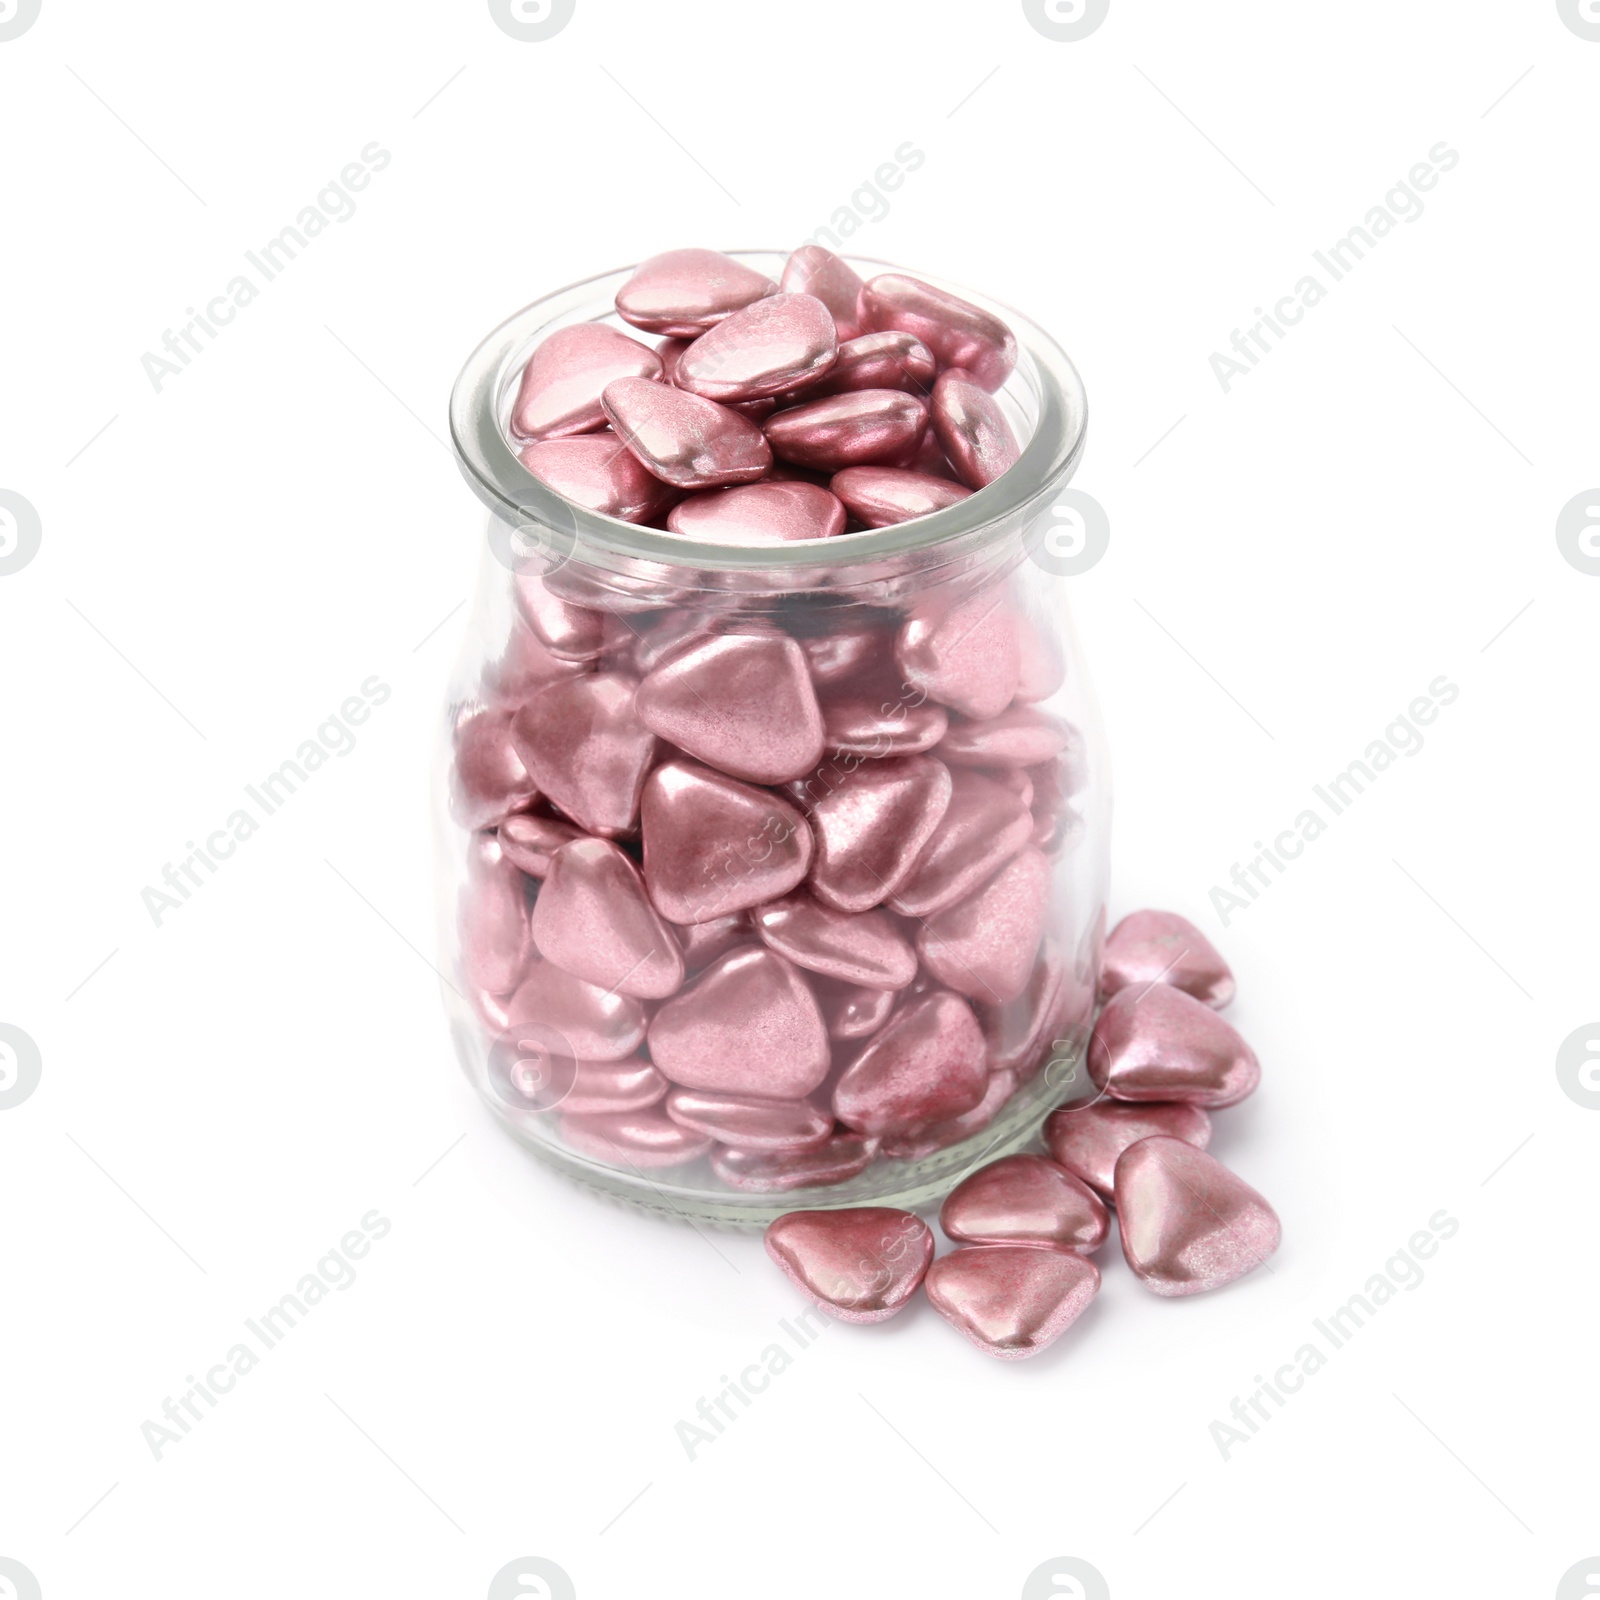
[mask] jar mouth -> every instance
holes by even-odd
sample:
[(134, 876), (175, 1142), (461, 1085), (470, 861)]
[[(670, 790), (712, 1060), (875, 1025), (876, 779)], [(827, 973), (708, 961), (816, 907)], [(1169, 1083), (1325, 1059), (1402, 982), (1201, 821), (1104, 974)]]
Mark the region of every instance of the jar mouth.
[[(474, 492), (498, 518), (513, 525), (534, 523), (588, 558), (725, 572), (826, 567), (836, 570), (945, 546), (983, 544), (988, 536), (1013, 531), (1049, 504), (1076, 472), (1085, 442), (1088, 409), (1082, 381), (1066, 354), (1049, 334), (1022, 313), (961, 285), (876, 258), (844, 254), (843, 258), (865, 278), (887, 271), (905, 272), (977, 305), (1006, 321), (1018, 343), (1018, 364), (996, 398), (1033, 424), (1016, 463), (993, 483), (944, 509), (902, 524), (827, 538), (745, 547), (703, 543), (672, 532), (632, 524), (579, 506), (538, 481), (517, 459), (506, 423), (522, 368), (537, 341), (564, 325), (603, 320), (634, 334), (614, 313), (613, 296), (636, 268), (625, 267), (572, 284), (526, 306), (493, 330), (468, 358), (452, 391), (449, 426), (459, 466)], [(789, 252), (733, 249), (725, 253), (777, 281)]]

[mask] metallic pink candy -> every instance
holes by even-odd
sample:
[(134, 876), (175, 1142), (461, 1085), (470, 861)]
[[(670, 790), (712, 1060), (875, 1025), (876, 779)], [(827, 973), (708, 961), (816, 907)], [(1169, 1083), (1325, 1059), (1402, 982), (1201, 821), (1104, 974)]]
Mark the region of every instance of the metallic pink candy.
[(1021, 451), (1002, 409), (985, 387), (960, 368), (949, 368), (940, 375), (932, 391), (931, 424), (946, 457), (961, 481), (974, 490), (987, 486), (1016, 463)]
[(876, 528), (898, 524), (934, 513), (967, 498), (971, 491), (956, 483), (920, 471), (881, 466), (855, 466), (836, 473), (830, 481), (830, 489), (852, 515), (868, 527)]
[(803, 891), (763, 905), (755, 915), (755, 924), (763, 942), (807, 970), (851, 985), (893, 990), (908, 986), (917, 974), (917, 953), (891, 917), (878, 910), (851, 915), (834, 910)]
[(693, 494), (673, 508), (666, 519), (669, 530), (700, 542), (732, 546), (753, 546), (831, 537), (843, 532), (846, 524), (845, 508), (838, 497), (823, 488), (804, 482), (768, 481)]
[(809, 881), (814, 895), (835, 910), (851, 913), (864, 912), (890, 898), (910, 876), (921, 851), (938, 827), (950, 802), (951, 780), (948, 769), (928, 756), (908, 756), (865, 762), (842, 759), (825, 765), (794, 788), (806, 808), (818, 843)]
[(774, 633), (720, 635), (691, 642), (661, 661), (637, 687), (636, 710), (640, 721), (653, 733), (729, 775), (767, 786), (796, 778), (814, 767), (824, 751), (823, 720), (803, 652), (792, 638)]
[(883, 274), (868, 281), (861, 294), (861, 308), (870, 326), (877, 330), (894, 329), (914, 335), (932, 350), (942, 366), (965, 369), (984, 389), (992, 392), (1004, 382), (1016, 365), (1017, 349), (1014, 337), (999, 319), (955, 295), (903, 274)]
[(559, 494), (585, 508), (629, 522), (650, 522), (665, 514), (677, 496), (672, 487), (644, 468), (617, 435), (611, 432), (533, 442), (522, 447), (518, 458), (531, 474)]
[(1269, 1258), (1281, 1244), (1281, 1225), (1275, 1212), (1261, 1195), (1208, 1154), (1182, 1139), (1154, 1135), (1129, 1147), (1118, 1160), (1115, 1173), (1115, 1201), (1125, 1258), (1135, 1274), (1150, 1291), (1165, 1297), (1185, 1296), (1218, 1288), (1241, 1277)]
[(567, 816), (590, 832), (606, 837), (630, 833), (637, 819), (641, 792), (656, 751), (656, 737), (640, 721), (635, 702), (636, 681), (621, 674), (605, 673), (567, 679), (548, 686), (531, 697), (513, 719), (510, 736), (533, 781)]
[(851, 267), (838, 256), (817, 245), (805, 245), (791, 253), (783, 270), (780, 286), (784, 292), (812, 295), (821, 300), (832, 315), (840, 341), (852, 339), (864, 331), (865, 325), (859, 316), (859, 300), (863, 282)]
[(616, 296), (616, 310), (627, 322), (647, 332), (692, 340), (745, 306), (777, 291), (777, 286), (761, 274), (718, 252), (692, 247), (665, 252), (642, 262)]
[(1017, 633), (1003, 596), (988, 590), (953, 604), (926, 606), (902, 626), (897, 647), (897, 661), (907, 681), (952, 709), (972, 718), (996, 718), (1010, 703), (1021, 681), (1021, 656)]
[(649, 474), (679, 490), (699, 490), (752, 482), (764, 476), (772, 463), (772, 452), (758, 425), (736, 412), (704, 397), (640, 378), (622, 378), (605, 386), (601, 403), (620, 440)]
[(936, 991), (903, 1004), (844, 1071), (834, 1090), (834, 1112), (847, 1126), (867, 1134), (912, 1134), (969, 1110), (983, 1099), (987, 1070), (983, 1037), (970, 1007), (955, 995)]
[(660, 379), (663, 365), (657, 353), (628, 336), (598, 324), (586, 323), (558, 330), (539, 345), (526, 365), (512, 413), (512, 431), (522, 439), (539, 440), (590, 433), (606, 426), (599, 396), (608, 382), (621, 377)]
[(939, 1216), (940, 1227), (950, 1239), (973, 1244), (1018, 1244), (1065, 1250), (1088, 1256), (1106, 1241), (1110, 1220), (1105, 1205), (1084, 1183), (1051, 1160), (1038, 1155), (1018, 1154), (990, 1163), (963, 1180), (946, 1198)]
[(1132, 913), (1120, 921), (1108, 937), (1100, 987), (1107, 998), (1129, 987), (1146, 987), (1157, 982), (1168, 984), (1219, 1010), (1235, 996), (1235, 981), (1230, 968), (1203, 933), (1194, 924), (1176, 913), (1147, 910)]
[(602, 839), (584, 838), (563, 846), (554, 853), (532, 913), (532, 934), (540, 954), (567, 972), (608, 989), (640, 998), (659, 999), (677, 992), (686, 971), (680, 946), (649, 900), (635, 865), (616, 845)]
[(934, 1262), (925, 1279), (927, 1296), (934, 1309), (980, 1350), (999, 1359), (1018, 1360), (1035, 1356), (1055, 1342), (1086, 1310), (1100, 1288), (1100, 1274), (1092, 1262), (1075, 1253), (1013, 1245), (963, 1246)]
[(903, 1309), (923, 1280), (933, 1256), (935, 1242), (928, 1226), (909, 1212), (882, 1206), (842, 1210), (789, 1212), (769, 1225), (765, 1238), (766, 1250), (791, 1282), (816, 1303), (846, 1322), (868, 1324), (883, 1321)]
[(1109, 1201), (1113, 1196), (1116, 1163), (1123, 1152), (1138, 1141), (1158, 1135), (1179, 1139), (1205, 1150), (1211, 1137), (1211, 1121), (1200, 1107), (1175, 1103), (1140, 1104), (1103, 1100), (1079, 1107), (1067, 1107), (1053, 1112), (1045, 1124), (1044, 1139), (1052, 1159)]
[(784, 957), (761, 947), (744, 947), (718, 958), (693, 983), (659, 1007), (648, 1028), (651, 1059), (672, 1082), (685, 1088), (774, 1099), (799, 1099), (820, 1086), (832, 1060), (825, 1026), (812, 992), (798, 969)]
[(728, 403), (769, 397), (824, 377), (834, 365), (838, 351), (835, 323), (823, 301), (808, 294), (781, 293), (762, 299), (734, 313), (690, 344), (675, 361), (674, 384), (711, 400)]
[(1257, 1057), (1236, 1030), (1212, 1009), (1181, 990), (1160, 983), (1142, 990), (1124, 989), (1112, 998), (1098, 1018), (1089, 1046), (1089, 1070), (1096, 1085), (1116, 1099), (1138, 1102), (1179, 1102), (1211, 1109), (1233, 1105), (1253, 1092), (1261, 1076)]
[(898, 464), (915, 451), (928, 421), (925, 402), (898, 389), (863, 389), (805, 402), (771, 416), (764, 428), (773, 453), (796, 465), (829, 472), (863, 464)]
[(812, 832), (796, 807), (767, 790), (750, 786), (695, 762), (673, 760), (656, 768), (643, 789), (642, 824), (645, 877), (653, 903), (669, 921), (680, 924), (709, 922), (787, 894), (805, 878), (813, 855)]

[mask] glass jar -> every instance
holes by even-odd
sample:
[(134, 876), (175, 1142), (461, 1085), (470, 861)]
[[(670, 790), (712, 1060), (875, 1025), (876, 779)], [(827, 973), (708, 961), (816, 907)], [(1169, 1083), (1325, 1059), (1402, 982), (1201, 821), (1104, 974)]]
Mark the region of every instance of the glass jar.
[[(452, 437), (466, 481), (489, 512), (479, 586), (443, 729), (436, 812), (445, 999), (461, 1064), (495, 1116), (543, 1160), (604, 1193), (683, 1218), (758, 1226), (794, 1208), (934, 1202), (972, 1165), (1025, 1145), (1050, 1109), (1079, 1084), (1104, 940), (1110, 792), (1101, 723), (1067, 608), (1058, 534), (1061, 496), (1081, 457), (1087, 415), (1081, 382), (1061, 349), (1032, 322), (963, 288), (920, 275), (1002, 317), (1018, 340), (1018, 365), (997, 396), (1023, 446), (1018, 462), (984, 490), (912, 523), (775, 546), (728, 548), (594, 514), (555, 494), (521, 467), (508, 422), (521, 371), (534, 346), (557, 329), (592, 320), (626, 330), (612, 307), (629, 268), (560, 290), (515, 314), (470, 356), (451, 398)], [(640, 682), (682, 660), (666, 702), (646, 729), (633, 698)], [(762, 748), (749, 747), (723, 699), (742, 687)], [(776, 280), (781, 253), (733, 253)], [(820, 760), (805, 758), (816, 705), (826, 734)], [(866, 277), (888, 264), (852, 259)]]

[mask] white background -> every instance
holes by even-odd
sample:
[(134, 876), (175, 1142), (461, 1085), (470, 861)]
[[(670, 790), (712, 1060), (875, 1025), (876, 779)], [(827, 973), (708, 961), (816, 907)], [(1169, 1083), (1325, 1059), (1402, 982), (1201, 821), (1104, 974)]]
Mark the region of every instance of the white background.
[[(1595, 115), (1600, 49), (1564, 25), (1555, 3), (1319, 7), (1120, 0), (1086, 41), (1048, 41), (1014, 4), (585, 0), (556, 39), (517, 43), (482, 5), (131, 6), (46, 0), (36, 24), (0, 49), (4, 334), (0, 483), (38, 508), (42, 549), (0, 585), (6, 885), (0, 922), (0, 1018), (37, 1041), (42, 1083), (0, 1119), (0, 1555), (26, 1564), (46, 1596), (480, 1595), (513, 1557), (556, 1561), (580, 1596), (1012, 1595), (1050, 1557), (1092, 1562), (1114, 1596), (1553, 1595), (1566, 1569), (1600, 1550), (1592, 1475), (1595, 1155), (1600, 1119), (1557, 1084), (1557, 1046), (1595, 1016), (1593, 627), (1600, 583), (1561, 558), (1556, 515), (1597, 481)], [(1052, 327), (1085, 376), (1094, 421), (1079, 485), (1108, 509), (1111, 551), (1073, 590), (1116, 761), (1113, 913), (1153, 903), (1193, 915), (1233, 963), (1264, 1086), (1220, 1121), (1216, 1151), (1278, 1205), (1287, 1240), (1272, 1269), (1211, 1298), (1158, 1302), (1107, 1251), (1102, 1298), (1052, 1353), (1019, 1367), (984, 1360), (923, 1304), (877, 1330), (833, 1327), (692, 1463), (673, 1428), (773, 1340), (799, 1302), (750, 1236), (696, 1233), (588, 1199), (522, 1156), (477, 1109), (452, 1059), (433, 972), (429, 751), (479, 554), (479, 513), (441, 441), (450, 382), (487, 328), (549, 289), (679, 244), (785, 247), (813, 233), (908, 139), (927, 156), (851, 246), (977, 286)], [(139, 896), (373, 673), (394, 691), (360, 735), (159, 929)], [(1224, 930), (1208, 893), (1443, 673), (1460, 698), (1288, 872)], [(158, 1463), (140, 1429), (374, 1207), (393, 1228), (329, 1298)], [(1258, 1435), (1223, 1461), (1210, 1426), (1443, 1208), (1459, 1233)], [(140, 362), (373, 140), (393, 159), (334, 224), (160, 394)], [(1207, 361), (1444, 140), (1459, 165), (1228, 395)]]

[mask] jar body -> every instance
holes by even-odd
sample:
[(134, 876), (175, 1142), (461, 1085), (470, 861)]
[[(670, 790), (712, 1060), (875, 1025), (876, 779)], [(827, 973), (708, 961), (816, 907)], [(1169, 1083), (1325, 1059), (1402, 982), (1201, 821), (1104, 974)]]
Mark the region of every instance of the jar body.
[(1031, 499), (931, 544), (839, 537), (800, 561), (748, 553), (729, 565), (688, 544), (682, 561), (623, 554), (539, 499), (521, 516), (490, 512), (477, 600), (443, 720), (436, 816), (445, 997), (459, 1060), (488, 1107), (528, 1147), (586, 1185), (674, 1216), (750, 1226), (810, 1206), (928, 1203), (977, 1161), (1019, 1147), (1084, 1075), (1104, 935), (1111, 789), (1101, 724), (1065, 599), (1066, 579), (1029, 534), (1064, 476)]

